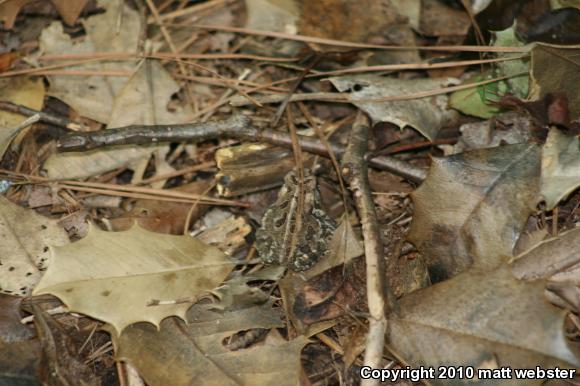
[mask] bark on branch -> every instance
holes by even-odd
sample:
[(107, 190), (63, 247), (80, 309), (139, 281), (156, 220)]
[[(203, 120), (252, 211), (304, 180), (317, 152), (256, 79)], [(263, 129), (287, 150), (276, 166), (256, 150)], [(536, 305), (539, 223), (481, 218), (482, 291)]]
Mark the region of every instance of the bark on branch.
[[(342, 161), (342, 174), (352, 190), (355, 203), (361, 222), (365, 254), (368, 304), (370, 316), (369, 321), (369, 331), (367, 336), (364, 360), (364, 365), (374, 368), (382, 368), (381, 364), (387, 326), (386, 311), (394, 306), (394, 297), (386, 280), (386, 275), (382, 234), (378, 221), (369, 183), (367, 164), (364, 158), (367, 148), (369, 125), (368, 118), (360, 112), (352, 128), (349, 144)], [(378, 384), (377, 380), (368, 379), (362, 381), (362, 385), (368, 386)]]
[[(288, 148), (292, 148), (292, 143), (289, 133), (271, 130), (260, 130), (252, 126), (249, 118), (242, 115), (235, 115), (228, 119), (201, 123), (170, 125), (136, 125), (93, 132), (78, 132), (66, 135), (57, 142), (58, 149), (63, 152), (70, 151), (84, 151), (106, 146), (136, 144), (146, 144), (164, 142), (197, 142), (219, 138), (228, 138), (253, 142), (264, 142)], [(389, 156), (381, 156), (368, 160), (368, 165), (379, 170), (385, 170), (415, 182), (422, 182), (426, 176), (426, 170)], [(298, 136), (300, 145), (303, 151), (322, 156), (328, 157), (327, 149), (318, 138), (305, 136)], [(345, 147), (330, 143), (335, 155), (340, 158), (345, 154)]]

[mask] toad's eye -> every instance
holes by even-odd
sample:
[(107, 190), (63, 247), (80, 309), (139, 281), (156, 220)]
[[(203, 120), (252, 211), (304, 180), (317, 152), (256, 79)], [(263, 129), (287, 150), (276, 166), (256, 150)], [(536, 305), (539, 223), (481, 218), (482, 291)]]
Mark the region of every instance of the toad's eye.
[(285, 221), (284, 217), (279, 217), (274, 220), (274, 226), (278, 228), (283, 226), (285, 222)]

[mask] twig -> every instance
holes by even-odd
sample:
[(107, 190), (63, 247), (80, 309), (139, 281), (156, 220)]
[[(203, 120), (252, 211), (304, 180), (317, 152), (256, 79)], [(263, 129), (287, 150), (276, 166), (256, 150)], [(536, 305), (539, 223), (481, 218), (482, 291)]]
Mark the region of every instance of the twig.
[[(359, 98), (353, 97), (352, 93), (336, 92), (325, 92), (311, 93), (293, 94), (290, 99), (291, 102), (300, 101), (313, 101), (311, 100), (345, 103), (374, 103), (410, 100), (439, 95), (453, 92), (478, 87), (484, 85), (527, 74), (527, 72), (498, 77), (482, 81), (451, 86), (405, 94), (388, 96), (376, 98)], [(279, 103), (285, 100), (286, 96), (278, 94), (272, 94), (254, 98), (262, 104)], [(250, 104), (250, 101), (245, 100), (243, 96), (237, 96), (231, 100), (230, 105), (238, 107)]]
[[(367, 148), (369, 125), (368, 118), (360, 112), (352, 128), (349, 144), (342, 161), (342, 174), (348, 182), (352, 191), (356, 206), (361, 222), (364, 245), (366, 268), (368, 306), (370, 315), (369, 322), (369, 331), (367, 336), (364, 365), (373, 368), (381, 368), (384, 343), (387, 325), (386, 314), (387, 308), (394, 308), (394, 297), (389, 295), (390, 290), (386, 281), (384, 254), (382, 237), (368, 179), (367, 166), (364, 157)], [(378, 380), (363, 380), (361, 384), (366, 386), (377, 385)]]
[(194, 203), (199, 201), (202, 204), (225, 205), (248, 207), (248, 204), (243, 202), (211, 197), (204, 195), (179, 191), (163, 189), (158, 189), (145, 187), (84, 181), (64, 180), (51, 180), (46, 178), (0, 169), (0, 175), (4, 174), (18, 180), (24, 179), (24, 181), (19, 181), (14, 184), (47, 184), (56, 183), (59, 188), (65, 189), (106, 195), (163, 201), (179, 202), (184, 203)]
[[(226, 120), (190, 124), (172, 125), (157, 125), (151, 126), (137, 125), (94, 132), (73, 133), (60, 138), (57, 144), (59, 151), (84, 151), (106, 146), (134, 144), (146, 144), (162, 142), (198, 142), (220, 138), (230, 138), (244, 141), (257, 142), (264, 142), (288, 148), (292, 148), (292, 142), (288, 133), (270, 130), (259, 130), (253, 127), (248, 117), (241, 115), (235, 115)], [(371, 159), (367, 164), (375, 168), (391, 172), (415, 182), (422, 182), (426, 176), (425, 170), (393, 157), (383, 156)], [(317, 138), (298, 135), (300, 147), (307, 152), (328, 157), (328, 153), (323, 143)], [(337, 158), (341, 158), (345, 151), (344, 147), (330, 143), (330, 147)]]
[[(355, 48), (392, 50), (403, 51), (408, 50), (431, 51), (470, 52), (526, 52), (530, 50), (530, 47), (496, 46), (490, 46), (486, 47), (478, 46), (461, 45), (455, 46), (401, 46), (387, 45), (371, 44), (352, 42), (294, 34), (280, 32), (264, 31), (255, 29), (225, 26), (219, 25), (209, 25), (185, 23), (163, 23), (164, 25), (169, 26), (187, 27), (200, 29), (224, 31), (238, 33), (261, 36), (265, 36), (326, 45)], [(574, 48), (579, 46), (558, 46), (564, 48)]]
[(28, 107), (20, 105), (5, 101), (0, 101), (0, 110), (8, 111), (26, 116), (33, 116), (37, 114), (39, 115), (39, 120), (46, 123), (52, 124), (56, 126), (67, 128), (73, 130), (77, 130), (82, 129), (82, 125), (72, 122), (68, 119), (56, 116), (43, 112), (28, 108)]
[(314, 57), (298, 78), (291, 87), (278, 109), (273, 120), (273, 126), (277, 126), (292, 96), (296, 91), (310, 71), (318, 64), (323, 57), (323, 55), (317, 52)]
[[(231, 0), (212, 0), (207, 2), (193, 5), (193, 6), (175, 11), (159, 15), (159, 20), (163, 21), (168, 19), (172, 19), (185, 16), (188, 16), (192, 14), (201, 12), (216, 7), (223, 6)], [(155, 18), (151, 17), (147, 20), (148, 24), (152, 24), (156, 22)]]

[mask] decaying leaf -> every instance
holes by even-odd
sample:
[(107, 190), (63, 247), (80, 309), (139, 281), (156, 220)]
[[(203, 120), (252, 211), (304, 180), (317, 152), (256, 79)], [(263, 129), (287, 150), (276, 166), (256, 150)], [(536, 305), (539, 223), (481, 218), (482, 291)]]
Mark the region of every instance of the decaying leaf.
[(70, 243), (67, 234), (58, 224), (56, 220), (51, 220), (40, 215), (29, 209), (22, 208), (12, 203), (0, 195), (0, 292), (28, 296), (41, 277), (40, 268), (44, 269), (50, 264), (48, 248), (49, 245), (64, 245)]
[[(84, 8), (88, 1), (89, 0), (76, 0), (72, 1), (68, 0), (51, 0), (53, 4), (65, 22), (70, 25), (73, 25)], [(28, 4), (36, 0), (6, 0), (0, 3), (0, 20), (4, 22), (4, 28), (9, 29), (13, 28), (16, 18), (23, 7)]]
[(300, 12), (299, 6), (295, 0), (245, 0), (248, 17), (246, 24), (246, 28), (279, 32), (292, 33), (297, 33), (297, 23)]
[[(109, 122), (108, 128), (120, 127), (132, 124), (170, 124), (184, 119), (186, 111), (171, 112), (167, 110), (167, 104), (173, 95), (180, 88), (158, 61), (144, 61), (133, 75), (121, 89), (116, 94)], [(44, 166), (51, 178), (82, 178), (99, 174), (118, 167), (126, 166), (147, 158), (156, 149), (161, 146), (126, 146), (122, 148), (106, 149), (88, 153), (62, 153), (51, 156), (47, 161)]]
[(0, 314), (0, 385), (36, 386), (41, 384), (35, 375), (39, 361), (40, 355), (40, 342), (35, 337), (34, 330), (20, 322), (21, 318), (19, 311), (22, 298), (3, 294), (0, 294), (0, 308), (2, 311)]
[(543, 241), (532, 249), (514, 258), (512, 265), (512, 272), (517, 279), (527, 280), (547, 279), (556, 274), (563, 272), (580, 263), (580, 228), (576, 228), (565, 232), (554, 238), (548, 239)]
[(184, 318), (190, 303), (178, 302), (170, 304), (150, 305), (156, 301), (172, 301), (195, 298), (214, 288), (225, 279), (235, 264), (217, 249), (188, 236), (172, 236), (152, 233), (135, 226), (127, 232), (105, 232), (93, 227), (86, 237), (66, 247), (52, 248), (53, 260), (48, 270), (34, 291), (35, 295), (50, 293), (58, 297), (73, 311), (80, 312), (111, 324), (118, 334), (129, 324), (144, 321), (158, 326), (163, 318), (174, 315)]
[(233, 256), (243, 248), (246, 244), (246, 238), (252, 231), (251, 227), (243, 217), (237, 217), (232, 214), (214, 226), (205, 230), (198, 235), (198, 239), (210, 245), (213, 245), (229, 256)]
[(533, 122), (528, 116), (515, 112), (510, 111), (503, 114), (497, 115), (493, 119), (485, 121), (467, 123), (460, 126), (461, 136), (458, 141), (453, 147), (452, 154), (474, 149), (489, 148), (507, 144), (518, 144), (528, 142), (532, 136)]
[(427, 179), (412, 195), (415, 206), (415, 212), (409, 238), (427, 259), (433, 279), (437, 281), (454, 275), (472, 265), (486, 269), (496, 268), (502, 261), (502, 256), (510, 256), (529, 215), (534, 211), (539, 198), (540, 160), (540, 148), (534, 144), (518, 144), (467, 152), (443, 158), (435, 158)]
[[(389, 320), (389, 331), (390, 344), (394, 351), (406, 359), (413, 368), (420, 366), (432, 366), (436, 368), (441, 365), (484, 367), (483, 362), (496, 359), (498, 366), (534, 369), (538, 366), (545, 369), (557, 367), (574, 369), (580, 367), (580, 360), (568, 346), (563, 329), (565, 311), (558, 309), (542, 299), (545, 283), (540, 281), (531, 283), (519, 281), (512, 276), (508, 267), (503, 266), (494, 271), (469, 270), (449, 280), (410, 294), (402, 299), (399, 312), (392, 314)], [(503, 385), (541, 385), (542, 379), (517, 379), (502, 380)], [(485, 384), (484, 380), (465, 380), (465, 384)], [(448, 380), (429, 380), (435, 385), (445, 385)]]
[(344, 216), (341, 220), (340, 223), (336, 229), (329, 244), (329, 249), (330, 251), (326, 258), (320, 261), (311, 269), (305, 272), (306, 278), (311, 278), (325, 271), (342, 264), (347, 264), (353, 259), (360, 256), (364, 253), (360, 238), (354, 231), (348, 217)]
[(439, 0), (433, 0), (429, 1), (421, 1), (420, 32), (430, 36), (465, 36), (469, 30), (470, 22), (468, 15), (461, 9), (455, 9), (444, 2)]
[(283, 325), (279, 315), (273, 311), (271, 301), (263, 304), (222, 311), (214, 309), (210, 306), (197, 305), (191, 308), (188, 325), (173, 317), (162, 322), (159, 331), (146, 324), (138, 324), (128, 327), (119, 338), (118, 345), (119, 349), (118, 357), (132, 364), (149, 385), (158, 385), (169, 384), (177, 386), (187, 386), (193, 383), (204, 386), (239, 385), (243, 384), (262, 385), (272, 384), (293, 386), (299, 384), (300, 368), (300, 352), (308, 340), (303, 336), (291, 341), (274, 344), (255, 345), (245, 349), (230, 351), (224, 343), (226, 339), (241, 331), (258, 328), (275, 328)]
[[(140, 19), (137, 11), (133, 10), (125, 4), (112, 0), (100, 0), (99, 4), (105, 8), (107, 12), (87, 18), (83, 23), (87, 32), (85, 39), (79, 42), (73, 41), (71, 37), (65, 33), (61, 22), (53, 22), (43, 30), (39, 40), (40, 47), (45, 55), (80, 54), (88, 54), (96, 52), (104, 53), (111, 52), (135, 53), (137, 49), (140, 27)], [(50, 85), (48, 93), (66, 103), (81, 115), (103, 123), (109, 123), (114, 100), (116, 95), (126, 82), (127, 78), (120, 76), (62, 76), (48, 76)], [(67, 67), (68, 70), (126, 73), (128, 78), (135, 69), (136, 61), (93, 61), (93, 62)], [(122, 12), (122, 26), (118, 28), (119, 16), (118, 11)], [(56, 60), (54, 64), (62, 63)]]
[[(471, 115), (482, 118), (490, 118), (498, 114), (501, 109), (492, 103), (498, 100), (498, 94), (501, 95), (507, 91), (507, 84), (503, 81), (499, 81), (493, 83), (454, 92), (450, 95), (449, 102), (451, 107), (460, 111), (465, 114)], [(491, 73), (484, 76), (478, 75), (467, 81), (465, 83), (477, 82), (494, 78)]]
[(400, 15), (406, 17), (410, 26), (416, 30), (419, 28), (421, 9), (421, 0), (390, 0), (390, 4), (395, 8)]
[[(511, 92), (519, 98), (527, 98), (529, 91), (529, 74), (528, 74), (530, 67), (529, 60), (524, 58), (519, 59), (509, 60), (498, 63), (498, 68), (500, 73), (505, 76), (510, 76), (507, 82), (510, 87)], [(506, 46), (521, 47), (525, 45), (522, 42), (518, 40), (515, 34), (515, 29), (513, 26), (505, 30), (495, 32), (495, 39), (494, 46)], [(523, 55), (520, 53), (500, 53), (497, 57), (512, 58)]]
[(580, 96), (578, 90), (578, 84), (580, 84), (580, 75), (578, 57), (580, 54), (580, 49), (560, 49), (543, 45), (536, 45), (532, 51), (531, 78), (531, 82), (530, 98), (534, 100), (538, 100), (553, 92), (562, 92), (566, 94), (570, 111), (570, 118), (574, 120), (580, 117)]
[(35, 0), (8, 0), (0, 3), (0, 19), (4, 24), (4, 28), (11, 29), (14, 25), (16, 18), (22, 7)]
[(73, 25), (88, 2), (88, 0), (76, 0), (72, 1), (68, 0), (51, 0), (53, 4), (61, 16), (64, 22), (69, 25)]
[[(114, 230), (126, 230), (130, 228), (135, 221), (143, 228), (153, 232), (177, 235), (184, 235), (184, 227), (189, 216), (191, 225), (196, 222), (208, 209), (208, 205), (199, 204), (192, 208), (192, 203), (166, 202), (154, 200), (142, 199), (136, 200), (131, 209), (125, 216), (111, 220)], [(185, 184), (171, 190), (196, 194), (203, 195), (211, 185), (210, 180), (200, 180)], [(200, 240), (202, 241), (209, 244), (206, 240)]]
[(542, 157), (542, 166), (541, 189), (542, 195), (545, 197), (547, 209), (551, 211), (558, 203), (558, 202), (566, 197), (580, 185), (580, 142), (578, 136), (567, 136), (556, 128), (552, 128), (549, 133), (547, 141), (543, 148)]
[(98, 386), (102, 383), (95, 375), (92, 369), (84, 364), (78, 356), (78, 352), (72, 343), (70, 337), (66, 334), (62, 328), (49, 314), (44, 312), (39, 306), (32, 304), (32, 310), (35, 320), (36, 329), (42, 346), (42, 355), (41, 364), (39, 367), (39, 377), (44, 385), (71, 385), (76, 384), (84, 386)]
[[(42, 110), (45, 92), (43, 83), (41, 79), (34, 79), (22, 77), (16, 77), (0, 81), (0, 100), (7, 101), (36, 110)], [(4, 111), (0, 111), (0, 160), (7, 149), (16, 132), (12, 129), (18, 126), (26, 117), (13, 113)]]
[(382, 0), (359, 0), (355, 2), (347, 0), (328, 0), (310, 1), (299, 0), (301, 14), (297, 30), (303, 35), (355, 42), (367, 42), (374, 39), (385, 39), (393, 44), (404, 44), (415, 41), (407, 19), (399, 15), (396, 8), (392, 6), (391, 2), (386, 2)]
[(373, 75), (334, 77), (328, 78), (336, 88), (342, 92), (350, 91), (350, 101), (355, 105), (369, 114), (374, 122), (390, 122), (402, 128), (409, 125), (431, 140), (435, 139), (439, 130), (444, 126), (452, 122), (456, 117), (456, 111), (447, 108), (448, 97), (443, 95), (404, 101), (370, 102), (359, 101), (357, 100), (375, 99), (432, 90), (458, 82), (454, 79), (414, 79), (408, 80), (391, 78)]

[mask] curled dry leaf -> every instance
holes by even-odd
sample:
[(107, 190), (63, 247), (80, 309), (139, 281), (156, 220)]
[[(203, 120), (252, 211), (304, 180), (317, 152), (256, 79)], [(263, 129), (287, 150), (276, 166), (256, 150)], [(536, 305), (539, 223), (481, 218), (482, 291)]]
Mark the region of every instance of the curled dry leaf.
[(405, 101), (365, 102), (361, 100), (376, 99), (432, 90), (455, 83), (456, 79), (449, 78), (443, 79), (413, 79), (409, 80), (384, 77), (373, 75), (334, 77), (328, 79), (340, 92), (351, 91), (349, 98), (352, 103), (369, 114), (374, 123), (381, 122), (390, 122), (402, 128), (409, 125), (431, 140), (435, 139), (439, 130), (444, 126), (450, 124), (457, 116), (456, 112), (448, 108), (447, 103), (448, 99), (447, 95), (440, 95)]
[(25, 296), (29, 295), (42, 276), (39, 268), (43, 269), (50, 265), (48, 245), (64, 245), (69, 243), (69, 239), (65, 230), (60, 227), (55, 220), (51, 220), (35, 213), (34, 211), (17, 206), (4, 197), (0, 196), (0, 292)]
[(86, 237), (68, 246), (52, 248), (53, 260), (48, 270), (36, 288), (34, 294), (52, 294), (60, 298), (72, 311), (83, 313), (111, 324), (116, 332), (120, 333), (129, 324), (144, 321), (158, 326), (162, 319), (175, 314), (185, 319), (185, 313), (190, 305), (189, 301), (151, 306), (156, 301), (174, 301), (186, 299), (193, 300), (218, 286), (232, 270), (234, 263), (225, 255), (217, 249), (188, 236), (172, 236), (148, 232), (135, 225), (129, 232), (105, 232), (93, 227)]
[[(545, 283), (541, 281), (531, 283), (519, 281), (512, 276), (508, 267), (503, 266), (493, 271), (469, 270), (451, 279), (423, 290), (417, 291), (403, 298), (398, 312), (392, 314), (389, 319), (391, 348), (414, 368), (421, 366), (463, 366), (484, 367), (483, 363), (495, 358), (499, 366), (534, 369), (538, 366), (545, 369), (555, 367), (577, 369), (580, 365), (580, 358), (569, 348), (563, 329), (565, 311), (557, 308), (542, 299)], [(537, 379), (514, 379), (501, 381), (507, 385), (536, 385), (542, 383)], [(483, 380), (467, 380), (465, 384), (490, 384)], [(429, 380), (435, 385), (447, 385), (443, 380)]]
[(409, 238), (427, 259), (432, 277), (436, 281), (455, 275), (473, 264), (480, 268), (493, 269), (503, 262), (502, 256), (510, 256), (529, 215), (535, 210), (539, 196), (540, 148), (534, 144), (518, 144), (467, 152), (443, 158), (435, 158), (427, 179), (412, 195), (415, 207)]
[(548, 210), (552, 209), (563, 199), (580, 186), (580, 141), (578, 136), (570, 136), (566, 135), (556, 128), (552, 128), (549, 133), (546, 143), (543, 148), (542, 155), (542, 166), (541, 191), (546, 201), (546, 205)]

